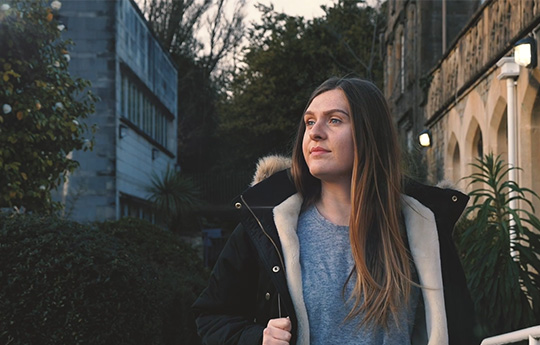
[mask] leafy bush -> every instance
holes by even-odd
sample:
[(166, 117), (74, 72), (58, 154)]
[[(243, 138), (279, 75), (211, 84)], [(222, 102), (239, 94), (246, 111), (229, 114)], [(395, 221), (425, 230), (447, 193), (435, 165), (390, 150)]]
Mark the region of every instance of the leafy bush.
[(51, 200), (50, 191), (58, 186), (66, 172), (71, 172), (78, 167), (78, 163), (67, 154), (72, 151), (91, 148), (92, 143), (83, 137), (88, 128), (83, 120), (94, 111), (94, 105), (97, 98), (87, 90), (90, 85), (88, 81), (72, 77), (68, 71), (68, 66), (70, 59), (69, 51), (72, 41), (61, 39), (61, 32), (65, 27), (56, 19), (57, 11), (61, 5), (59, 1), (25, 0), (2, 0), (0, 4), (0, 179), (0, 207), (23, 206), (27, 209), (41, 211), (59, 208), (60, 204)]
[[(499, 157), (490, 154), (473, 164), (479, 171), (467, 178), (471, 183), (480, 187), (469, 193), (474, 204), (467, 209), (465, 219), (456, 227), (455, 238), (462, 260), (471, 293), (479, 320), (479, 336), (486, 337), (531, 326), (540, 323), (540, 256), (540, 221), (535, 215), (530, 199), (537, 196), (532, 190), (520, 187), (513, 181), (509, 181), (505, 178), (510, 170)], [(521, 208), (515, 209), (510, 208), (511, 192), (515, 192), (515, 199), (519, 200)], [(511, 256), (510, 235), (513, 231), (516, 236), (513, 249), (516, 255)], [(514, 219), (516, 225), (511, 225), (510, 217)], [(522, 207), (527, 207), (531, 212)]]
[(174, 235), (141, 220), (127, 219), (90, 225), (84, 225), (55, 218), (24, 215), (0, 216), (0, 344), (199, 344), (191, 312), (190, 306), (205, 284), (207, 275), (196, 253)]

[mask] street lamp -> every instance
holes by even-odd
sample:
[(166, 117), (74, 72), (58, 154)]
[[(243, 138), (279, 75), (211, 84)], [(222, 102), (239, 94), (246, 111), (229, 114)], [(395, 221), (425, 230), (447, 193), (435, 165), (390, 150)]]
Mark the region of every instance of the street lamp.
[(425, 129), (420, 133), (418, 137), (420, 145), (423, 147), (429, 147), (432, 145), (431, 134), (430, 130), (429, 129)]
[(528, 36), (515, 43), (514, 47), (514, 59), (516, 63), (527, 68), (535, 68), (537, 64), (537, 53), (536, 40), (532, 36)]

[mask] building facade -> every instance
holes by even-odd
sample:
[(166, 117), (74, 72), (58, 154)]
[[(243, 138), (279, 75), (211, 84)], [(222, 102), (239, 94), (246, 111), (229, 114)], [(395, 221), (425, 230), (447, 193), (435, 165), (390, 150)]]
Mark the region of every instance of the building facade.
[(418, 149), (417, 136), (424, 128), (424, 108), (426, 101), (426, 91), (429, 86), (431, 71), (443, 57), (447, 49), (457, 38), (460, 32), (465, 26), (481, 4), (480, 0), (457, 1), (453, 0), (388, 0), (388, 22), (385, 40), (384, 92), (387, 98), (401, 137), (405, 155), (408, 160), (411, 174), (417, 179), (424, 180), (428, 174), (425, 163), (425, 158)]
[(64, 184), (57, 192), (57, 198), (64, 203), (67, 216), (78, 221), (109, 220), (129, 216), (144, 218), (153, 221), (154, 217), (147, 201), (148, 193), (147, 189), (153, 174), (161, 175), (168, 167), (175, 169), (177, 140), (177, 69), (169, 56), (162, 48), (152, 33), (137, 5), (131, 0), (64, 0), (60, 12), (60, 17), (66, 28), (65, 37), (72, 39), (75, 45), (71, 48), (70, 72), (75, 76), (91, 81), (93, 93), (101, 99), (96, 104), (96, 112), (85, 121), (90, 125), (96, 125), (93, 151), (77, 151), (70, 153), (81, 165), (74, 173), (68, 176)]
[[(519, 67), (509, 76), (505, 71), (506, 63), (513, 63), (513, 48), (516, 42), (527, 36), (535, 36), (540, 23), (540, 0), (489, 0), (474, 2), (444, 0), (434, 1), (410, 1), (400, 1), (395, 14), (389, 13), (390, 24), (387, 33), (387, 72), (385, 93), (389, 98), (401, 133), (410, 146), (418, 151), (417, 136), (423, 129), (429, 129), (432, 136), (432, 147), (422, 148), (422, 163), (426, 168), (427, 181), (431, 183), (446, 179), (455, 183), (464, 190), (471, 188), (462, 178), (474, 172), (472, 164), (479, 157), (491, 152), (508, 162), (513, 151), (516, 155), (514, 165), (521, 168), (516, 177), (518, 184), (540, 193), (540, 175), (533, 173), (540, 168), (540, 157), (537, 152), (540, 147), (540, 97), (538, 91), (540, 84), (540, 71), (536, 68)], [(424, 30), (423, 7), (433, 6), (431, 16), (437, 18), (443, 10), (434, 4), (446, 2), (447, 24), (451, 27), (460, 27), (464, 22), (452, 17), (450, 7), (457, 4), (469, 17), (446, 49), (441, 49), (441, 55), (436, 61), (425, 59), (426, 44), (415, 40), (409, 30)], [(517, 130), (514, 136), (507, 131), (515, 125)], [(396, 50), (395, 45), (404, 42), (404, 48)], [(515, 144), (509, 143), (509, 138), (516, 137)], [(418, 39), (422, 41), (427, 37), (420, 35)], [(540, 203), (534, 200), (536, 208), (540, 207)], [(399, 50), (404, 58), (395, 54)]]

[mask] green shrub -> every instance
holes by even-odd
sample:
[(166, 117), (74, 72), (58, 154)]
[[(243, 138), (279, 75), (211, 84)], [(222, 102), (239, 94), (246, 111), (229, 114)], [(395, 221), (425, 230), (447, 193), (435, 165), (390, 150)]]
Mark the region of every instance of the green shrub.
[(161, 176), (154, 172), (151, 176), (149, 185), (146, 190), (151, 194), (148, 199), (152, 204), (157, 214), (166, 224), (169, 230), (176, 233), (184, 232), (199, 233), (201, 229), (194, 211), (204, 204), (200, 198), (200, 190), (192, 178), (183, 173), (178, 172), (168, 166), (166, 170)]
[[(480, 187), (470, 192), (472, 204), (465, 213), (465, 219), (459, 223), (454, 234), (457, 246), (460, 253), (479, 321), (477, 331), (482, 338), (536, 325), (540, 320), (540, 256), (540, 220), (535, 216), (531, 200), (538, 197), (532, 190), (521, 187), (513, 181), (507, 181), (507, 175), (510, 170), (500, 158), (489, 154), (473, 164), (478, 171), (466, 179)], [(510, 205), (511, 197), (519, 201), (522, 208), (512, 209)], [(511, 255), (510, 237), (513, 232), (516, 238), (513, 244), (514, 256)], [(510, 221), (510, 217), (516, 222), (514, 226)]]
[(0, 179), (0, 207), (15, 207), (42, 212), (61, 208), (61, 204), (52, 200), (51, 191), (56, 189), (68, 172), (72, 172), (80, 165), (67, 153), (77, 150), (92, 149), (92, 141), (84, 137), (92, 135), (85, 119), (94, 112), (97, 99), (89, 90), (90, 82), (71, 75), (69, 71), (70, 52), (73, 42), (62, 38), (63, 27), (57, 19), (59, 2), (36, 0), (1, 0), (0, 5)]
[(24, 215), (7, 216), (0, 214), (0, 344), (200, 344), (195, 331), (190, 305), (204, 286), (207, 274), (195, 252), (172, 234), (143, 221), (131, 219), (88, 225), (84, 225), (55, 218)]

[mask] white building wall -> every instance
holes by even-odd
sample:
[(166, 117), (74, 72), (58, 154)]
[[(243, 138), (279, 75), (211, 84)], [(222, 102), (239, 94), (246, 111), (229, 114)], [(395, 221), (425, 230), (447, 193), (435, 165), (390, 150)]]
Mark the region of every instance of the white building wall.
[[(117, 123), (118, 128), (122, 125), (125, 136), (120, 139), (120, 130), (117, 131), (118, 140), (116, 148), (117, 152), (116, 170), (117, 190), (117, 217), (121, 217), (120, 196), (125, 195), (145, 200), (149, 195), (147, 188), (150, 184), (152, 174), (162, 175), (169, 165), (173, 169), (176, 163), (177, 133), (177, 70), (169, 56), (162, 48), (156, 39), (151, 33), (143, 17), (133, 1), (129, 0), (118, 0), (117, 7), (117, 39), (116, 43), (117, 61), (116, 67)], [(128, 115), (121, 103), (123, 99), (122, 78), (128, 73), (132, 79), (137, 81), (140, 88), (145, 90), (147, 98), (171, 116), (166, 126), (167, 130), (167, 141), (160, 145), (151, 135), (145, 134), (141, 127), (128, 120)]]

